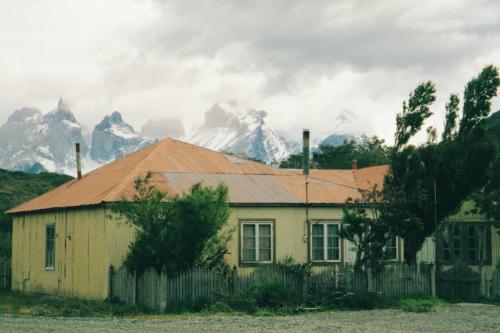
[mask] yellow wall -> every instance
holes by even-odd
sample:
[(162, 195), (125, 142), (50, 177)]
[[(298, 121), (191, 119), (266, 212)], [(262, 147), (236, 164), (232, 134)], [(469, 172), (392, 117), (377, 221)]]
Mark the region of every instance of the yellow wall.
[[(226, 259), (230, 266), (238, 266), (239, 262), (239, 222), (242, 220), (274, 220), (275, 236), (275, 259), (279, 260), (287, 256), (292, 256), (298, 263), (306, 263), (308, 259), (309, 246), (308, 241), (308, 227), (306, 223), (306, 209), (302, 207), (291, 208), (259, 207), (233, 208), (229, 221), (229, 225), (234, 231), (232, 240), (229, 246), (229, 253)], [(332, 208), (309, 208), (309, 218), (313, 224), (317, 220), (329, 220), (341, 222), (343, 214), (341, 208), (334, 207)], [(344, 262), (354, 263), (355, 259), (355, 252), (352, 244), (345, 240), (341, 240), (341, 256)], [(403, 258), (402, 242), (398, 241), (398, 256), (400, 260)]]
[[(12, 286), (14, 290), (33, 292), (39, 292), (89, 298), (107, 298), (108, 272), (109, 261), (106, 243), (108, 232), (105, 222), (105, 209), (95, 209), (70, 210), (22, 215), (14, 216), (13, 227), (13, 259)], [(45, 270), (45, 229), (47, 224), (55, 224), (56, 237), (55, 252), (55, 265), (54, 270)]]
[(113, 265), (114, 268), (120, 268), (125, 260), (129, 249), (129, 245), (133, 240), (135, 236), (135, 227), (128, 223), (124, 218), (111, 213), (109, 209), (106, 212), (106, 223), (108, 227), (107, 240), (107, 246), (109, 258), (109, 265)]
[[(12, 286), (14, 290), (55, 294), (98, 299), (105, 299), (108, 294), (108, 274), (109, 264), (119, 269), (125, 260), (129, 246), (135, 235), (135, 228), (126, 223), (123, 218), (112, 216), (107, 208), (87, 208), (21, 215), (14, 216), (13, 227), (13, 255)], [(267, 208), (263, 207), (247, 208), (232, 208), (228, 226), (233, 232), (233, 238), (229, 245), (229, 253), (226, 259), (231, 266), (239, 264), (239, 224), (241, 220), (274, 220), (274, 243), (275, 259), (279, 260), (287, 256), (293, 256), (297, 262), (304, 263), (308, 260), (308, 236), (305, 208)], [(45, 229), (47, 224), (55, 224), (56, 230), (55, 268), (52, 272), (45, 269)], [(341, 220), (343, 211), (339, 208), (309, 208), (309, 220)], [(435, 254), (435, 244), (430, 237), (419, 255), (420, 260), (433, 261)], [(500, 236), (497, 229), (492, 228), (492, 252), (493, 266), (500, 257)], [(355, 258), (352, 244), (342, 240), (343, 261), (353, 263)], [(399, 240), (399, 260), (403, 258), (403, 243)], [(466, 216), (454, 217), (454, 221), (471, 220)], [(488, 277), (491, 273), (492, 265), (484, 268)], [(242, 272), (249, 271), (253, 268), (240, 268)]]
[[(135, 229), (122, 219), (112, 215), (109, 210), (104, 208), (94, 209), (87, 208), (54, 212), (19, 215), (14, 217), (13, 249), (13, 289), (32, 292), (43, 292), (89, 298), (106, 298), (108, 291), (108, 269), (110, 264), (117, 268), (121, 267), (126, 257), (130, 242), (134, 239)], [(308, 259), (308, 234), (305, 208), (287, 208), (265, 207), (232, 208), (228, 226), (233, 232), (233, 238), (229, 245), (229, 253), (226, 258), (229, 264), (239, 266), (239, 220), (274, 219), (274, 242), (275, 259), (279, 260), (287, 256), (293, 256), (297, 262), (305, 263)], [(54, 271), (45, 271), (45, 226), (52, 223), (56, 224), (56, 262)], [(309, 208), (309, 220), (342, 220), (342, 208)], [(344, 262), (354, 262), (355, 256), (352, 245), (343, 239), (341, 256)], [(399, 259), (403, 258), (402, 242), (399, 242)]]

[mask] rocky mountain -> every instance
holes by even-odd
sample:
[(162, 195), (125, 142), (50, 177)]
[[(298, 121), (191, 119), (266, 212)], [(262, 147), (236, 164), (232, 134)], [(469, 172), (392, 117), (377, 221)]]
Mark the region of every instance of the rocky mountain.
[[(61, 98), (55, 109), (44, 115), (40, 110), (33, 108), (24, 108), (16, 110), (0, 128), (0, 168), (31, 172), (52, 171), (62, 173), (71, 173), (74, 168), (74, 142), (83, 142), (81, 127), (77, 120)], [(84, 145), (82, 151), (84, 155), (87, 149)]]
[(110, 115), (105, 117), (93, 130), (90, 152), (90, 158), (94, 161), (103, 164), (122, 157), (130, 153), (142, 148), (155, 142), (155, 140), (141, 135), (135, 132), (132, 126), (124, 122), (120, 113), (115, 111)]
[(274, 160), (279, 160), (284, 158), (297, 149), (297, 145), (288, 142), (281, 137), (276, 130), (268, 125), (265, 120), (268, 112), (260, 110), (251, 110), (243, 111), (239, 110), (235, 102), (217, 103), (205, 112), (204, 124), (183, 138), (185, 141), (214, 150), (242, 155), (269, 163)]
[[(76, 170), (75, 153), (75, 143), (81, 144), (83, 170), (88, 172), (100, 165), (121, 157), (156, 141), (138, 134), (130, 125), (124, 122), (120, 113), (115, 112), (103, 119), (94, 129), (90, 136), (78, 122), (66, 103), (60, 99), (55, 110), (45, 114), (35, 108), (22, 108), (15, 111), (0, 128), (0, 168), (17, 171), (36, 173), (47, 171), (74, 175)], [(91, 145), (87, 144), (91, 136)]]
[[(235, 102), (215, 103), (205, 114), (202, 126), (186, 134), (181, 120), (177, 118), (152, 119), (146, 122), (139, 133), (130, 125), (125, 122), (120, 112), (113, 112), (96, 125), (92, 132), (81, 126), (65, 102), (61, 99), (54, 110), (46, 114), (35, 108), (23, 108), (16, 110), (0, 128), (0, 168), (36, 173), (47, 171), (75, 175), (74, 143), (81, 143), (83, 171), (87, 172), (103, 164), (122, 157), (167, 136), (179, 138), (185, 141), (211, 149), (248, 157), (268, 163), (281, 160), (291, 154), (299, 151), (301, 146), (299, 132), (295, 143), (287, 141), (272, 127), (266, 122), (267, 112), (262, 110), (243, 109)], [(345, 110), (329, 120), (333, 134), (328, 133), (313, 142), (313, 149), (320, 144), (340, 145), (346, 140), (360, 141), (362, 137), (349, 133), (357, 133), (352, 130), (354, 125), (360, 122), (351, 111)]]

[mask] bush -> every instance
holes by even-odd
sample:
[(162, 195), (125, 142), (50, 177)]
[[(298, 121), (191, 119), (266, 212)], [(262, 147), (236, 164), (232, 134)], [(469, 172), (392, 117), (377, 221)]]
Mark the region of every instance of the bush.
[(220, 300), (216, 303), (220, 303), (218, 307), (222, 307), (221, 303), (226, 305), (226, 306), (234, 311), (252, 313), (256, 312), (257, 308), (255, 298), (252, 294), (248, 292), (242, 293), (236, 293), (230, 294), (225, 296)]
[(230, 310), (231, 311), (243, 312), (262, 315), (264, 313), (269, 313), (270, 311), (274, 314), (289, 314), (296, 313), (301, 300), (297, 293), (278, 281), (273, 281), (256, 285), (242, 292), (229, 294), (224, 296), (212, 305), (208, 306), (208, 310), (217, 312)]
[(421, 313), (429, 312), (437, 305), (441, 304), (441, 300), (434, 298), (407, 298), (400, 301), (400, 306), (401, 310), (408, 312), (412, 312)]
[(379, 306), (383, 303), (383, 300), (381, 294), (374, 292), (362, 292), (360, 293), (347, 293), (343, 296), (338, 298), (337, 305), (343, 307), (353, 309), (373, 309)]
[(297, 307), (300, 303), (300, 298), (298, 294), (283, 284), (276, 281), (274, 281), (258, 285), (253, 289), (253, 295), (255, 302), (258, 307), (275, 309), (283, 307)]

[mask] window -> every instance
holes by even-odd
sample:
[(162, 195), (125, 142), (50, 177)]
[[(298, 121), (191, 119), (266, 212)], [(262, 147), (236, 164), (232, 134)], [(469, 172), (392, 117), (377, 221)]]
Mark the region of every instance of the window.
[(485, 263), (489, 263), (491, 259), (490, 228), (488, 224), (484, 223), (477, 223), (469, 222), (461, 223), (453, 222), (443, 231), (441, 243), (441, 252), (438, 252), (442, 261), (461, 261), (472, 264)]
[(443, 234), (443, 240), (444, 260), (449, 261), (457, 260), (461, 259), (461, 230), (460, 225), (450, 224), (445, 230)]
[(340, 261), (340, 238), (339, 233), (340, 225), (339, 223), (325, 222), (318, 222), (311, 224), (310, 234), (311, 260), (314, 262), (336, 262)]
[(241, 247), (241, 263), (271, 263), (273, 260), (273, 224), (269, 222), (245, 222), (241, 224), (241, 238), (242, 242)]
[(487, 252), (486, 239), (487, 241), (486, 232), (486, 225), (469, 225), (468, 228), (468, 250), (469, 260), (474, 261), (483, 261), (487, 259)]
[(46, 238), (45, 259), (45, 264), (46, 270), (52, 270), (54, 269), (55, 257), (55, 225), (53, 224), (49, 224), (51, 225), (46, 225)]
[(397, 261), (398, 257), (398, 247), (397, 236), (393, 235), (387, 239), (387, 240), (386, 244), (384, 248), (385, 259), (388, 260), (393, 261)]

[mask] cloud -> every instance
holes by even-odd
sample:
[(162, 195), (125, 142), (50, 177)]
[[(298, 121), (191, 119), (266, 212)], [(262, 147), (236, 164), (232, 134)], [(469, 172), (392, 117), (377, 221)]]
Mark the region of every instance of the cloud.
[[(69, 100), (78, 118), (90, 127), (113, 110), (118, 110), (138, 129), (149, 118), (181, 117), (189, 128), (203, 123), (204, 111), (216, 102), (234, 99), (242, 104), (269, 111), (269, 122), (290, 137), (298, 136), (302, 127), (310, 127), (313, 134), (331, 131), (330, 122), (344, 110), (349, 110), (365, 123), (360, 127), (391, 140), (394, 129), (394, 115), (401, 110), (401, 102), (420, 81), (431, 79), (437, 83), (439, 96), (434, 108), (436, 114), (428, 123), (441, 128), (445, 101), (450, 92), (462, 92), (464, 84), (486, 64), (500, 62), (500, 2), (496, 1), (337, 1), (234, 1), (214, 0), (210, 1), (120, 0), (97, 1), (57, 0), (46, 2), (21, 0), (0, 5), (0, 122), (4, 121), (12, 110), (25, 106), (34, 106), (49, 111), (61, 95)], [(499, 109), (500, 103), (496, 99), (493, 105)]]

